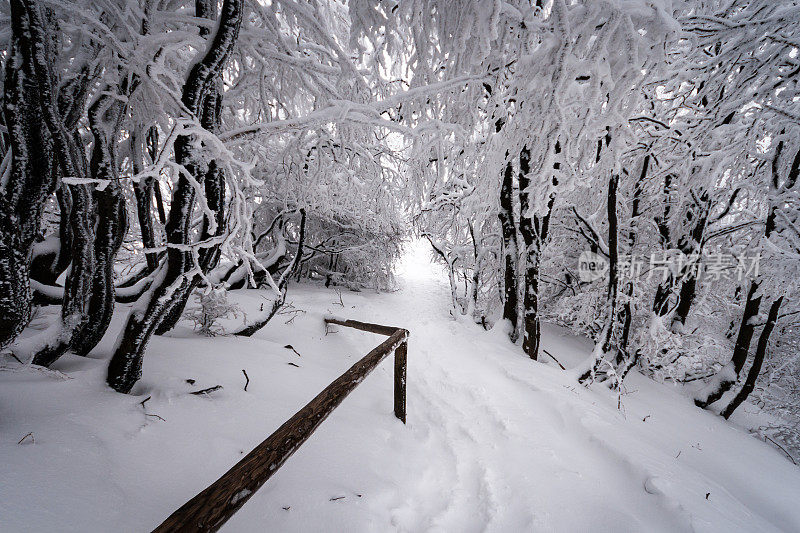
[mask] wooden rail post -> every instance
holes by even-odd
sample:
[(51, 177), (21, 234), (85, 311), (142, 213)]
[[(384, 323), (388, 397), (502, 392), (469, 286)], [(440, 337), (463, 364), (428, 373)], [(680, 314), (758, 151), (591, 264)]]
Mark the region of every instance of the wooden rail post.
[(408, 330), (358, 322), (326, 319), (326, 323), (334, 323), (390, 336), (335, 380), (266, 439), (217, 480), (178, 509), (155, 529), (153, 533), (180, 532), (217, 531), (285, 462), (312, 434), (317, 428), (357, 385), (391, 352), (395, 352), (394, 400), (395, 416), (405, 423), (405, 389), (407, 342)]
[(405, 424), (406, 422), (406, 383), (407, 361), (407, 341), (405, 341), (395, 349), (394, 358), (394, 415)]
[[(394, 415), (405, 424), (406, 422), (406, 384), (407, 362), (407, 341), (405, 341), (395, 349), (394, 358)], [(369, 323), (352, 320), (345, 320), (332, 317), (328, 317), (324, 319), (326, 324), (333, 324), (378, 334), (387, 335), (392, 335), (399, 331), (404, 331), (407, 339), (410, 333), (406, 330), (400, 328)]]

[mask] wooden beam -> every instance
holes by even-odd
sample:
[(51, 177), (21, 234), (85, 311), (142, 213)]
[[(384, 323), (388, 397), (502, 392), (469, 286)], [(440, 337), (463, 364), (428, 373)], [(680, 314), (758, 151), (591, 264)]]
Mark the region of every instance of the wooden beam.
[(380, 325), (352, 320), (344, 320), (332, 317), (328, 317), (324, 319), (326, 324), (332, 324), (339, 325), (373, 333), (389, 336), (402, 328)]
[[(220, 478), (177, 510), (155, 529), (153, 533), (174, 532), (217, 531), (285, 462), (360, 382), (390, 353), (395, 350), (402, 351), (402, 360), (405, 361), (405, 347), (408, 334), (406, 330), (360, 323), (353, 321), (331, 322), (376, 332), (375, 327), (384, 331), (393, 330), (388, 338), (351, 367)], [(402, 392), (402, 420), (405, 421), (405, 364), (403, 367)], [(398, 399), (397, 376), (395, 376), (395, 413), (398, 414)], [(374, 328), (368, 329), (341, 322), (349, 322)]]
[(394, 358), (394, 415), (405, 424), (406, 422), (406, 386), (407, 352), (407, 342), (404, 342), (395, 349)]

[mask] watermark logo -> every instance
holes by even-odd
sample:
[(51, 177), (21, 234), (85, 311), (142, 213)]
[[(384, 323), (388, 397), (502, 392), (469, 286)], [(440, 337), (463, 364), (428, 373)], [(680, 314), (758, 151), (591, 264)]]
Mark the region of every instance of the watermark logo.
[[(728, 254), (720, 252), (685, 254), (679, 250), (674, 249), (653, 253), (649, 256), (623, 255), (619, 257), (617, 269), (619, 279), (626, 279), (630, 280), (643, 277), (647, 280), (655, 279), (660, 282), (665, 282), (669, 279), (680, 279), (691, 277), (708, 281), (717, 281), (721, 279), (743, 281), (747, 279), (753, 279), (759, 275), (760, 259), (759, 254)], [(581, 282), (591, 282), (605, 277), (610, 267), (608, 259), (604, 256), (585, 250), (579, 255), (578, 274)]]
[(588, 251), (583, 251), (579, 257), (578, 272), (579, 277), (582, 282), (591, 282), (603, 278), (609, 270), (609, 262), (604, 256)]

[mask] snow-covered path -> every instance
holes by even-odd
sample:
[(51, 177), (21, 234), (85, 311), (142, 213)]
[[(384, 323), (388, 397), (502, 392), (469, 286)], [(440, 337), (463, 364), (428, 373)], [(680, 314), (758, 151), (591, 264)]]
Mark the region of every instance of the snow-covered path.
[[(774, 449), (699, 408), (674, 390), (633, 374), (619, 410), (617, 397), (601, 387), (586, 390), (551, 361), (531, 362), (498, 331), (486, 332), (476, 325), (454, 320), (448, 315), (449, 294), (441, 270), (429, 263), (427, 249), (414, 245), (400, 272), (402, 290), (388, 294), (343, 292), (341, 301), (332, 291), (311, 285), (292, 286), (289, 298), (303, 313), (281, 316), (251, 339), (230, 337), (202, 338), (183, 326), (169, 336), (152, 339), (145, 362), (144, 377), (131, 396), (115, 394), (102, 384), (113, 334), (88, 358), (66, 356), (54, 366), (62, 375), (17, 368), (5, 361), (0, 384), (0, 531), (148, 531), (236, 462), (343, 371), (381, 341), (379, 336), (344, 328), (327, 336), (321, 320), (325, 314), (406, 327), (411, 331), (408, 355), (408, 425), (392, 417), (392, 364), (384, 361), (346, 400), (282, 468), (225, 526), (224, 531), (338, 532), (623, 531), (800, 531), (800, 471)], [(543, 335), (543, 346), (569, 368), (587, 355), (590, 345), (549, 326)], [(245, 291), (235, 296), (249, 313), (255, 313), (264, 300), (260, 291)], [(224, 388), (208, 397), (192, 396), (187, 392), (219, 383)], [(245, 393), (242, 369), (247, 369), (251, 382)], [(29, 431), (36, 440), (16, 444)], [(300, 356), (284, 347), (290, 343)]]
[[(440, 269), (429, 263), (426, 247), (415, 247), (400, 270), (402, 291), (370, 298), (347, 317), (406, 327), (410, 330), (408, 382), (409, 428), (396, 427), (392, 432), (411, 432), (412, 443), (395, 434), (387, 437), (389, 448), (381, 467), (390, 479), (370, 513), (387, 522), (365, 522), (356, 515), (348, 530), (450, 531), (739, 531), (800, 530), (800, 516), (793, 503), (800, 494), (800, 473), (776, 452), (690, 404), (687, 399), (636, 374), (619, 411), (616, 397), (603, 389), (587, 391), (556, 366), (533, 363), (507, 342), (502, 333), (484, 333), (477, 326), (454, 321), (448, 314), (449, 291)], [(544, 346), (568, 366), (584, 358), (592, 346), (547, 327)], [(306, 520), (288, 520), (279, 525), (304, 530)], [(766, 469), (784, 473), (781, 480), (764, 475), (763, 462)], [(368, 447), (368, 435), (364, 444), (349, 450), (357, 455)], [(242, 530), (250, 529), (246, 512), (242, 511)], [(370, 393), (386, 396), (388, 383)], [(346, 333), (356, 339), (364, 334)]]
[[(662, 497), (655, 497), (643, 490), (647, 474), (595, 439), (579, 419), (591, 413), (581, 413), (562, 399), (566, 391), (557, 367), (539, 368), (554, 379), (551, 390), (543, 390), (524, 372), (532, 363), (515, 350), (514, 360), (499, 359), (497, 346), (505, 342), (501, 335), (475, 335), (471, 325), (457, 323), (448, 316), (449, 293), (439, 269), (427, 262), (427, 250), (419, 250), (401, 272), (403, 291), (392, 295), (393, 304), (374, 309), (381, 322), (399, 322), (413, 332), (409, 381), (410, 417), (414, 429), (421, 432), (430, 455), (437, 458), (420, 471), (416, 485), (407, 489), (407, 501), (395, 511), (399, 517), (408, 517), (409, 523), (399, 522), (395, 525), (412, 530), (471, 531), (585, 530), (594, 529), (623, 530), (660, 529), (674, 531), (688, 528), (688, 520)], [(619, 505), (608, 506), (608, 495), (619, 495)]]

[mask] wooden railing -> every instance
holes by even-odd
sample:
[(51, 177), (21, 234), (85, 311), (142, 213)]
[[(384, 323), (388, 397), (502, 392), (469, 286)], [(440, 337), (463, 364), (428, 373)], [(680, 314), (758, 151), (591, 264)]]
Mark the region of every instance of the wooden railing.
[(408, 331), (404, 329), (335, 318), (325, 318), (326, 324), (334, 324), (389, 336), (389, 337), (334, 381), (272, 434), (217, 480), (190, 500), (166, 519), (154, 532), (179, 532), (216, 531), (262, 486), (311, 435), (352, 390), (391, 352), (395, 352), (394, 379), (394, 414), (401, 422), (406, 423), (406, 367)]

